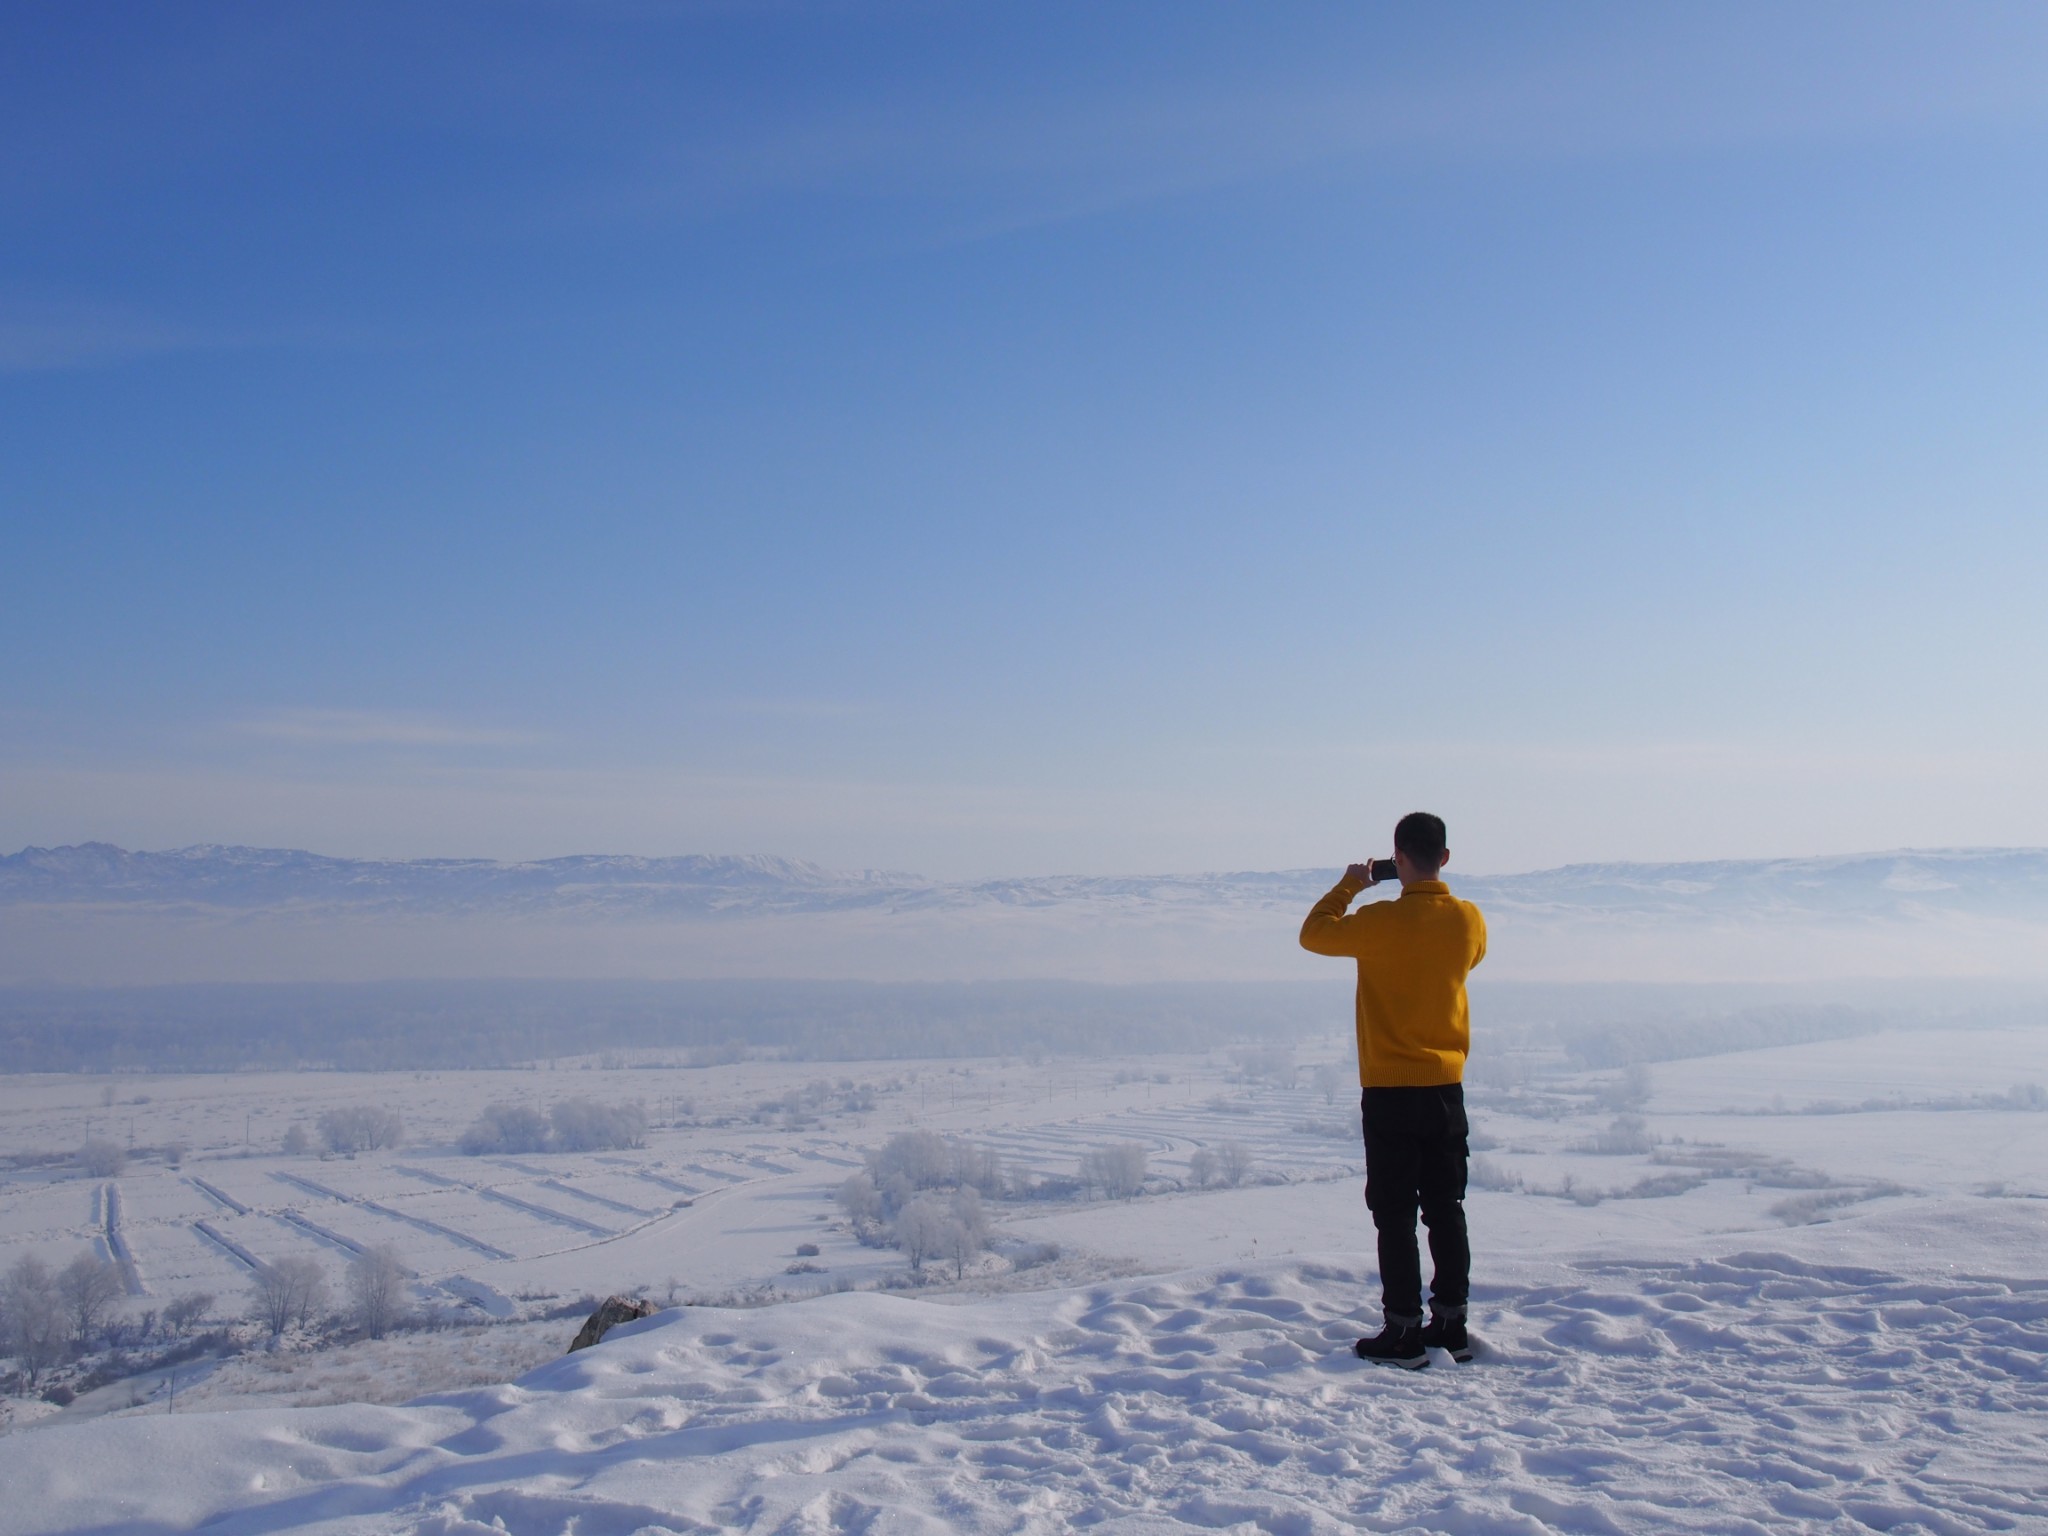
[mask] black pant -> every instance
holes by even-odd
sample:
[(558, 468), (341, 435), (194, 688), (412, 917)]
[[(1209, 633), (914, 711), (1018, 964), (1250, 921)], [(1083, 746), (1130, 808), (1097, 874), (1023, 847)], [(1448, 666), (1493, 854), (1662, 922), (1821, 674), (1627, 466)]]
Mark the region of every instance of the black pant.
[(1469, 1295), (1470, 1252), (1462, 1201), (1466, 1190), (1469, 1128), (1460, 1084), (1442, 1086), (1370, 1088), (1363, 1090), (1361, 1105), (1367, 1176), (1366, 1198), (1376, 1226), (1385, 1315), (1389, 1320), (1420, 1324), (1422, 1313), (1421, 1277), (1415, 1227), (1418, 1210), (1427, 1229), (1434, 1270), (1430, 1294), (1434, 1311), (1462, 1317)]

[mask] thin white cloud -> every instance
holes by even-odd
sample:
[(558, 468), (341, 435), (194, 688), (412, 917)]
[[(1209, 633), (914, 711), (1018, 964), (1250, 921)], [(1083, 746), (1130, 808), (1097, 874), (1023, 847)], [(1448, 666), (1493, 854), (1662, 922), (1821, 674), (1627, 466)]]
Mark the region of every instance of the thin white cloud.
[(231, 728), (238, 734), (298, 744), (430, 747), (508, 746), (528, 744), (538, 739), (533, 733), (470, 725), (425, 714), (342, 709), (295, 709), (278, 711), (234, 722)]
[(2048, 13), (2033, 5), (1983, 5), (1967, 13), (1902, 6), (1817, 7), (1799, 14), (1763, 5), (1689, 14), (1618, 7), (1497, 39), (1475, 18), (1473, 46), (1448, 59), (1374, 55), (1354, 36), (1321, 57), (1284, 56), (1171, 72), (1135, 63), (1130, 78), (1081, 87), (1022, 79), (994, 98), (959, 80), (908, 75), (817, 101), (777, 121), (734, 120), (728, 134), (653, 135), (623, 184), (586, 194), (573, 213), (716, 213), (736, 198), (831, 192), (896, 199), (937, 196), (952, 203), (935, 238), (963, 241), (1322, 163), (1401, 163), (1420, 158), (1518, 161), (1690, 154), (1720, 148), (1890, 142), (2048, 124), (2039, 71), (2048, 60)]

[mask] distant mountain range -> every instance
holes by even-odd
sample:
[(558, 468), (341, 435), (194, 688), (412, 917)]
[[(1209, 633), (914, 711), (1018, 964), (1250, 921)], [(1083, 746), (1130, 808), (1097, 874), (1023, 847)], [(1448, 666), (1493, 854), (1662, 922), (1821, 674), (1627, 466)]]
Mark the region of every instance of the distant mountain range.
[[(302, 851), (207, 845), (152, 853), (90, 843), (0, 855), (0, 906), (88, 907), (343, 916), (543, 916), (619, 919), (735, 917), (837, 912), (911, 913), (982, 908), (1305, 909), (1338, 874), (1328, 869), (1135, 876), (1060, 876), (945, 883), (899, 872), (829, 870), (813, 863), (776, 857), (580, 855), (526, 862), (455, 859), (381, 860), (335, 858)], [(1854, 920), (1921, 917), (1940, 911), (2016, 918), (2048, 915), (2048, 849), (1907, 850), (1817, 858), (1702, 862), (1584, 864), (1507, 876), (1455, 876), (1456, 891), (1495, 909), (1556, 917)]]

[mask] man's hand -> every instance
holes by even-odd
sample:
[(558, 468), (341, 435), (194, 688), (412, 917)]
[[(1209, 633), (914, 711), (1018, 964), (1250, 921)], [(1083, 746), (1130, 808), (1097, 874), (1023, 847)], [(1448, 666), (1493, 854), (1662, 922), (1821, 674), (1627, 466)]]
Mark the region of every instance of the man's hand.
[(1353, 863), (1347, 866), (1345, 873), (1345, 882), (1366, 889), (1377, 883), (1373, 876), (1369, 863)]

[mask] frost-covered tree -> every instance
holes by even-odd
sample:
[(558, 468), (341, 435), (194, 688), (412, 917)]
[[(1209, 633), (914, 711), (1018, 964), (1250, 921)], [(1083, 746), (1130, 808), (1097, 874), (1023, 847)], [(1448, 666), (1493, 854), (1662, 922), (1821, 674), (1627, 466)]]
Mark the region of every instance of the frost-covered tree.
[(1243, 1184), (1253, 1171), (1254, 1159), (1250, 1150), (1242, 1141), (1228, 1140), (1217, 1147), (1218, 1173), (1223, 1182), (1232, 1187), (1237, 1187)]
[(311, 1139), (303, 1124), (295, 1123), (284, 1133), (281, 1144), (281, 1151), (287, 1156), (305, 1156), (311, 1149)]
[(1217, 1179), (1218, 1161), (1216, 1153), (1211, 1148), (1203, 1147), (1195, 1150), (1190, 1158), (1189, 1167), (1190, 1178), (1198, 1187), (1206, 1188)]
[(56, 1275), (55, 1284), (74, 1345), (82, 1347), (101, 1332), (111, 1310), (124, 1293), (125, 1289), (118, 1267), (87, 1250), (79, 1254)]
[(1080, 1178), (1085, 1185), (1100, 1190), (1106, 1198), (1128, 1198), (1141, 1192), (1146, 1174), (1147, 1150), (1137, 1143), (1124, 1143), (1094, 1149), (1081, 1156)]
[(921, 1271), (926, 1260), (940, 1253), (948, 1224), (955, 1225), (946, 1205), (928, 1194), (912, 1200), (896, 1216), (894, 1230), (896, 1244), (910, 1261), (913, 1270)]
[(351, 1319), (362, 1333), (371, 1338), (380, 1338), (397, 1324), (404, 1310), (405, 1294), (409, 1273), (396, 1251), (387, 1244), (362, 1250), (350, 1263), (345, 1281)]
[(991, 1198), (1003, 1192), (1003, 1171), (997, 1153), (960, 1138), (924, 1131), (913, 1131), (895, 1134), (880, 1148), (868, 1155), (868, 1173), (877, 1187), (886, 1191), (898, 1182), (914, 1191), (970, 1187)]
[(43, 1370), (60, 1359), (64, 1350), (65, 1314), (55, 1281), (47, 1265), (31, 1253), (17, 1260), (0, 1283), (0, 1320), (9, 1352), (15, 1356), (28, 1386), (33, 1389)]
[(307, 1256), (290, 1256), (258, 1269), (252, 1283), (252, 1313), (275, 1338), (294, 1323), (305, 1324), (327, 1305), (327, 1284), (319, 1263)]
[(555, 1144), (562, 1151), (587, 1151), (638, 1148), (645, 1144), (647, 1115), (640, 1100), (608, 1105), (589, 1098), (572, 1098), (556, 1103), (550, 1112)]
[(979, 1192), (971, 1186), (964, 1186), (954, 1192), (949, 1203), (951, 1217), (962, 1226), (975, 1245), (977, 1251), (986, 1244), (990, 1229), (990, 1224)]
[(548, 1120), (536, 1108), (505, 1102), (493, 1102), (484, 1108), (461, 1138), (461, 1151), (471, 1155), (506, 1153), (533, 1153), (545, 1150), (548, 1143)]
[(403, 1136), (403, 1121), (397, 1110), (376, 1106), (350, 1106), (327, 1111), (320, 1115), (317, 1124), (321, 1139), (331, 1153), (344, 1155), (398, 1145)]
[(77, 1161), (83, 1172), (92, 1177), (108, 1178), (117, 1176), (125, 1169), (126, 1152), (118, 1143), (104, 1138), (94, 1138), (86, 1141), (77, 1152)]
[(838, 1204), (849, 1220), (857, 1228), (862, 1225), (879, 1221), (884, 1214), (882, 1198), (873, 1180), (865, 1172), (852, 1174), (840, 1184), (836, 1197)]
[(1327, 1104), (1334, 1104), (1338, 1096), (1352, 1086), (1352, 1078), (1341, 1063), (1325, 1062), (1316, 1066), (1313, 1075), (1314, 1088), (1322, 1094)]
[(982, 1243), (966, 1225), (956, 1218), (950, 1218), (941, 1226), (936, 1247), (936, 1255), (952, 1265), (955, 1281), (963, 1279), (965, 1267), (982, 1251)]

